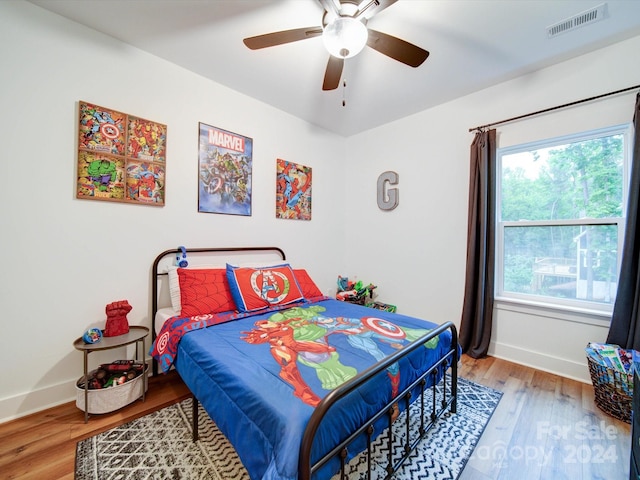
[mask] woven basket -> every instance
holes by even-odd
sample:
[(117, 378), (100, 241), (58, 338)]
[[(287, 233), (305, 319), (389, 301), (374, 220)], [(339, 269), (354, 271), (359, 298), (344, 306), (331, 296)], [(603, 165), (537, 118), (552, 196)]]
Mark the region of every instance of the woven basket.
[(632, 403), (633, 391), (633, 374), (626, 374), (604, 366), (600, 364), (595, 360), (587, 356), (589, 370), (595, 393), (595, 403), (601, 410), (613, 417), (627, 423), (631, 422)]
[[(120, 385), (102, 389), (88, 389), (88, 413), (93, 414), (99, 414), (108, 413), (119, 409), (131, 403), (141, 397), (143, 393), (144, 379), (147, 374), (148, 365), (145, 365), (145, 372), (135, 378)], [(76, 384), (76, 405), (80, 410), (85, 411), (85, 391), (83, 386), (84, 377), (81, 377)], [(95, 372), (94, 370), (89, 376)]]

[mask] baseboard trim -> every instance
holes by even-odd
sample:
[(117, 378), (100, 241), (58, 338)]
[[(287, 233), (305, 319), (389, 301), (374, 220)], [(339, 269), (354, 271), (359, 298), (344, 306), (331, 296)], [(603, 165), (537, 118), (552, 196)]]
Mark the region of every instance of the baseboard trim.
[[(497, 342), (491, 342), (488, 354), (494, 357), (579, 381), (585, 383), (591, 383), (586, 360), (582, 363), (559, 357), (549, 355), (515, 346)], [(0, 400), (0, 424), (72, 401), (76, 400), (75, 379)]]
[(34, 390), (11, 397), (0, 399), (0, 423), (3, 423), (51, 408), (68, 402), (75, 401), (76, 397), (75, 388), (75, 381), (71, 380)]
[[(47, 409), (71, 402), (76, 402), (77, 394), (76, 385), (77, 379), (64, 381), (57, 384), (30, 391), (26, 393), (0, 399), (0, 423), (3, 423), (46, 410)], [(148, 369), (148, 378), (152, 378), (151, 365)]]
[(497, 358), (568, 378), (585, 383), (591, 383), (591, 379), (589, 373), (585, 356), (584, 362), (580, 362), (535, 351), (526, 349), (516, 346), (492, 341), (490, 344), (488, 354)]

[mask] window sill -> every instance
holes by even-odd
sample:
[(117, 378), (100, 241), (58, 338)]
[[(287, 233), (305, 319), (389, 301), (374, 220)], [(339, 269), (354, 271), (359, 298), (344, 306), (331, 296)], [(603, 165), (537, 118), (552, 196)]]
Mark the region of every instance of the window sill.
[(496, 309), (513, 312), (545, 317), (572, 322), (605, 327), (609, 328), (612, 314), (608, 312), (564, 306), (551, 306), (547, 304), (532, 301), (501, 297), (496, 297), (494, 301), (494, 305)]

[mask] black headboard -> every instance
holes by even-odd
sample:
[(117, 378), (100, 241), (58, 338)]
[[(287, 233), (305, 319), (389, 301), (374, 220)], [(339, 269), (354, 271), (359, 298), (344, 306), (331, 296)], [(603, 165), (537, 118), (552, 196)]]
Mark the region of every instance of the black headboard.
[[(168, 275), (166, 271), (161, 272), (157, 271), (163, 259), (169, 256), (174, 257), (183, 251), (180, 247), (172, 249), (166, 250), (158, 255), (154, 260), (152, 268), (151, 281), (151, 322), (152, 338), (155, 342), (156, 335), (154, 323), (156, 314), (158, 310), (159, 281), (161, 277)], [(269, 246), (259, 247), (223, 247), (201, 248), (184, 248), (186, 253), (206, 254), (207, 253), (219, 254), (232, 253), (239, 253), (274, 252), (278, 253), (282, 260), (286, 260), (286, 256), (283, 250), (279, 247)], [(153, 364), (153, 374), (157, 375), (157, 363), (154, 359)]]

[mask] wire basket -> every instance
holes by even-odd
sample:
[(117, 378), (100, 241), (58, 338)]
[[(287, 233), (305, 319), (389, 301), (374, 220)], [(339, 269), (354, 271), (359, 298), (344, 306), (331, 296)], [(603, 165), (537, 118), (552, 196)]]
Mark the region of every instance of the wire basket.
[(623, 373), (600, 364), (593, 358), (587, 356), (589, 370), (595, 393), (595, 403), (600, 409), (609, 415), (617, 419), (627, 423), (631, 423), (632, 402), (633, 392), (633, 373)]

